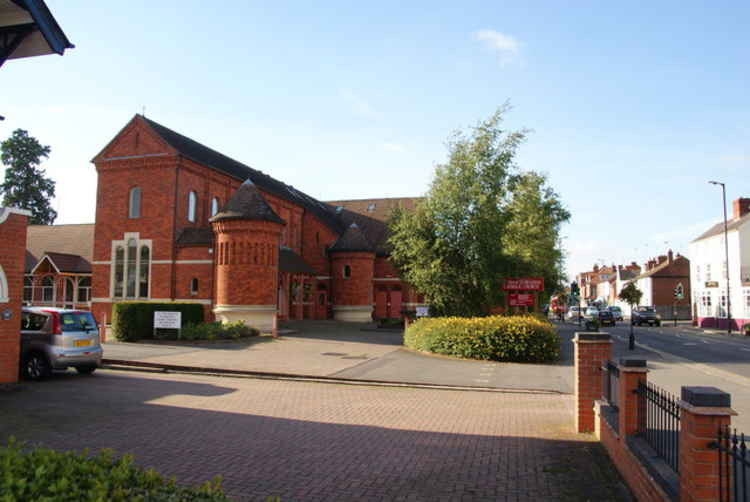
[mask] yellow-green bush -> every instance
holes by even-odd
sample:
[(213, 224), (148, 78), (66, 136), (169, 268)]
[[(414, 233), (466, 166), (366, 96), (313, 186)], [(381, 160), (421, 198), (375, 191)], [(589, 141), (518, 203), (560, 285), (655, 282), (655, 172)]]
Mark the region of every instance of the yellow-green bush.
[(511, 362), (551, 362), (559, 359), (560, 347), (559, 337), (550, 322), (529, 316), (492, 316), (473, 318), (447, 317), (439, 318), (423, 318), (410, 325), (404, 335), (404, 345), (412, 349), (467, 358)]

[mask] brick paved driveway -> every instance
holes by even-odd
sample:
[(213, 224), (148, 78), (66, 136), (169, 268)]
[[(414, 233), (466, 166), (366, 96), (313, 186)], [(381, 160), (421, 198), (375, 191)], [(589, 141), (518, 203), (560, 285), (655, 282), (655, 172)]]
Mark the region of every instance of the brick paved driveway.
[(283, 502), (314, 501), (477, 501), (618, 500), (619, 481), (599, 444), (590, 437), (572, 434), (572, 397), (563, 395), (461, 391), (363, 386), (102, 370), (89, 378), (66, 372), (41, 383), (24, 383), (18, 391), (0, 392), (0, 440), (12, 435), (59, 449), (109, 448), (134, 454), (137, 462), (191, 484), (222, 474), (226, 491), (239, 500), (264, 500), (267, 495), (281, 495)]

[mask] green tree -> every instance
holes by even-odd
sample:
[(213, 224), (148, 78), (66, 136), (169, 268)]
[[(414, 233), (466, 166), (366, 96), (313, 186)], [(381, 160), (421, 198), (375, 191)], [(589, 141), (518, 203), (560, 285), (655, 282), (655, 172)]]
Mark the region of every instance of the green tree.
[[(559, 222), (570, 217), (558, 202), (556, 194), (547, 187), (544, 177), (536, 173), (520, 173), (514, 161), (517, 150), (527, 135), (527, 130), (507, 131), (500, 126), (509, 107), (505, 105), (488, 118), (466, 132), (456, 132), (448, 140), (448, 161), (436, 167), (434, 178), (426, 196), (414, 211), (396, 211), (391, 217), (391, 259), (399, 269), (403, 278), (424, 295), (437, 315), (482, 315), (501, 301), (500, 278), (533, 273), (550, 279), (549, 292), (554, 291), (562, 278), (558, 236)], [(525, 232), (529, 230), (522, 220), (530, 218), (542, 227), (528, 232), (529, 245), (523, 245), (524, 235), (510, 236), (510, 232)], [(545, 268), (549, 266), (558, 269), (551, 273)]]
[(627, 303), (631, 308), (631, 312), (634, 305), (638, 305), (643, 295), (642, 291), (638, 289), (634, 282), (629, 282), (621, 291), (618, 296), (619, 299)]
[(564, 208), (558, 195), (547, 183), (546, 177), (536, 172), (530, 171), (513, 177), (510, 186), (510, 200), (506, 210), (511, 216), (502, 239), (504, 251), (512, 260), (516, 276), (543, 277), (545, 281), (545, 293), (549, 295), (562, 287), (565, 280), (564, 269), (564, 255), (560, 238), (561, 225), (570, 220), (570, 213)]
[(55, 196), (55, 183), (52, 179), (45, 177), (45, 171), (39, 167), (42, 160), (48, 157), (51, 150), (49, 146), (43, 146), (25, 130), (16, 129), (9, 138), (0, 143), (0, 161), (6, 166), (5, 179), (0, 188), (3, 194), (3, 205), (19, 207), (31, 211), (32, 215), (29, 222), (33, 224), (52, 224), (57, 216), (57, 212), (50, 206), (50, 200)]

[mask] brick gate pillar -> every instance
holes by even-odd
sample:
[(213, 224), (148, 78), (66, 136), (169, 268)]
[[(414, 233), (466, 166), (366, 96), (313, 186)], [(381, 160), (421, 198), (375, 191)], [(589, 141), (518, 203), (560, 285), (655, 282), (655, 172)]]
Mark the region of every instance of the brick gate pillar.
[(680, 406), (679, 468), (680, 482), (680, 502), (719, 502), (719, 455), (714, 446), (719, 428), (730, 425), (732, 415), (737, 415), (731, 408), (731, 395), (714, 387), (682, 387)]
[(31, 212), (14, 208), (0, 208), (0, 384), (16, 382), (19, 372), (20, 346), (21, 304), (23, 295), (27, 225), (27, 218)]
[(619, 411), (618, 413), (619, 425), (618, 429), (622, 437), (635, 434), (639, 429), (639, 424), (645, 417), (638, 416), (640, 412), (637, 391), (640, 382), (646, 384), (648, 371), (645, 359), (639, 359), (621, 358), (618, 367), (620, 375), (619, 380), (618, 396), (619, 402)]
[(602, 365), (611, 358), (612, 343), (610, 335), (605, 333), (597, 333), (581, 332), (575, 334), (573, 342), (575, 346), (575, 353), (574, 357), (575, 369), (574, 395), (575, 399), (575, 428), (577, 432), (594, 432), (595, 428), (594, 401), (602, 397)]

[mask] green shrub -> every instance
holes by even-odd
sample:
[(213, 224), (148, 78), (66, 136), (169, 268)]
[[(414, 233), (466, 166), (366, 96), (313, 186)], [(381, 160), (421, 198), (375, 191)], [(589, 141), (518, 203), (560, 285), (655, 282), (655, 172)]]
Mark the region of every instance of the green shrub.
[[(187, 340), (206, 340), (237, 339), (258, 336), (261, 332), (256, 328), (245, 325), (241, 320), (236, 322), (224, 324), (220, 322), (215, 322), (196, 324), (189, 324), (184, 326), (180, 335), (180, 339)], [(175, 334), (171, 333), (171, 339), (175, 338)]]
[(193, 303), (118, 302), (113, 305), (112, 324), (112, 332), (117, 340), (131, 342), (143, 339), (153, 339), (153, 325), (154, 311), (178, 311), (182, 313), (181, 319), (183, 327), (188, 324), (195, 324), (202, 323), (204, 318), (202, 305)]
[(135, 466), (131, 456), (116, 457), (111, 450), (105, 450), (95, 456), (89, 456), (86, 450), (81, 454), (38, 448), (27, 450), (11, 438), (7, 447), (0, 447), (0, 501), (29, 501), (64, 502), (70, 501), (113, 502), (138, 501), (149, 502), (229, 502), (228, 498), (224, 495), (218, 478), (197, 487), (189, 488), (176, 485), (173, 479), (166, 480), (156, 472)]
[(560, 347), (560, 340), (554, 328), (549, 322), (529, 316), (490, 316), (492, 317), (469, 318), (450, 317), (440, 318), (422, 318), (409, 325), (404, 335), (404, 345), (417, 350), (475, 359), (514, 362), (551, 362), (559, 359)]

